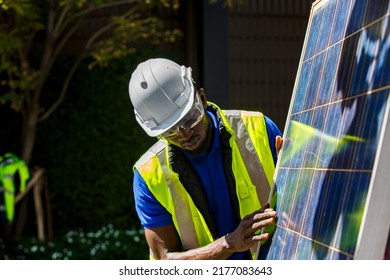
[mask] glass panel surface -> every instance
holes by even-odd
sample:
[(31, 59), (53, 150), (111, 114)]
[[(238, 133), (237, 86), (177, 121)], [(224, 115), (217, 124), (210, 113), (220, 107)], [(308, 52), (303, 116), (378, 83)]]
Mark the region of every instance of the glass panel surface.
[(380, 149), (383, 126), (389, 113), (390, 75), (389, 55), (390, 45), (390, 1), (344, 0), (324, 0), (315, 2), (318, 7), (313, 8), (309, 25), (307, 40), (297, 76), (297, 85), (293, 94), (290, 114), (287, 119), (283, 150), (277, 167), (271, 204), (277, 211), (278, 215), (272, 239), (261, 246), (259, 259), (326, 259), (343, 260), (354, 259), (356, 251), (358, 237), (372, 179), (375, 175), (374, 165)]

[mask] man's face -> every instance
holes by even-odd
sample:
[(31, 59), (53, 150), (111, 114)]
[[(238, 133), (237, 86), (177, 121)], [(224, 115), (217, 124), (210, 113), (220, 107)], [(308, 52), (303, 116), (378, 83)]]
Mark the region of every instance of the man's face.
[(179, 129), (179, 132), (176, 137), (167, 139), (167, 141), (183, 150), (196, 154), (202, 152), (204, 149), (204, 144), (206, 139), (208, 127), (209, 120), (207, 114), (204, 114), (200, 122), (192, 128), (188, 129)]
[(162, 135), (160, 136), (165, 139), (170, 143), (176, 146), (185, 151), (195, 154), (202, 152), (205, 148), (206, 138), (209, 136), (207, 135), (208, 129), (209, 119), (204, 109), (207, 104), (206, 97), (202, 88), (200, 91), (196, 93), (193, 107), (186, 115), (181, 122), (180, 122), (170, 130)]

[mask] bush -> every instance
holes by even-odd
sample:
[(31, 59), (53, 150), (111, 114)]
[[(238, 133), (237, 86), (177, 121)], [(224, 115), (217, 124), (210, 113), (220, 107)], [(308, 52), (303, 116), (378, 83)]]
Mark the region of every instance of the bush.
[(125, 260), (148, 259), (148, 249), (145, 241), (143, 231), (135, 229), (129, 230), (116, 230), (112, 224), (108, 224), (95, 231), (85, 231), (81, 229), (69, 231), (63, 236), (51, 242), (43, 242), (33, 238), (25, 238), (20, 240), (16, 243), (7, 245), (0, 241), (0, 250), (2, 259), (31, 260)]

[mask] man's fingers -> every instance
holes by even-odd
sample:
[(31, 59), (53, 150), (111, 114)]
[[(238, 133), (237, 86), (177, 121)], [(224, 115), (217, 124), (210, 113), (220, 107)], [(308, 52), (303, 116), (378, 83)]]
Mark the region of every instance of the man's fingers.
[(261, 241), (265, 240), (269, 238), (269, 233), (262, 233), (264, 234), (252, 235), (254, 236), (250, 237), (250, 241)]
[(256, 213), (253, 217), (253, 221), (256, 221), (265, 219), (273, 217), (276, 217), (276, 211), (275, 211), (272, 209), (265, 209), (265, 211), (260, 213)]
[(264, 211), (271, 206), (270, 205), (269, 203), (265, 204), (260, 210), (260, 211)]
[(273, 223), (274, 222), (274, 218), (267, 218), (269, 219), (264, 219), (260, 221), (256, 222), (252, 224), (252, 230), (255, 231), (256, 231)]

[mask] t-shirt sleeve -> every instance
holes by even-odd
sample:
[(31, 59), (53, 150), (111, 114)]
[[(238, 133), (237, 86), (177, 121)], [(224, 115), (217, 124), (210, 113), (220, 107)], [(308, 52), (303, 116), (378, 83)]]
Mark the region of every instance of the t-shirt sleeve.
[(273, 157), (273, 159), (276, 166), (277, 158), (277, 153), (275, 145), (275, 139), (277, 135), (282, 136), (282, 134), (278, 127), (277, 126), (271, 119), (266, 116), (264, 116), (265, 122), (266, 122), (266, 126), (268, 137), (269, 143)]
[(136, 169), (134, 172), (133, 185), (133, 190), (134, 194), (135, 204), (136, 211), (143, 227), (146, 228), (153, 228), (168, 225), (173, 223), (171, 215), (156, 199), (152, 193), (151, 193), (142, 177)]

